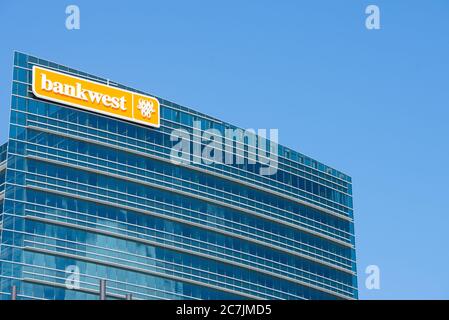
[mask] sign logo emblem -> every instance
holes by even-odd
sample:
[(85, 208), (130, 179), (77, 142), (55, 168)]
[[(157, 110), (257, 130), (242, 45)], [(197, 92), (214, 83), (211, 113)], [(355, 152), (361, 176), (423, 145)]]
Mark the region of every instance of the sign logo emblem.
[(154, 113), (155, 111), (153, 102), (148, 100), (143, 99), (139, 99), (138, 106), (136, 107), (140, 110), (142, 117), (150, 119), (153, 112)]

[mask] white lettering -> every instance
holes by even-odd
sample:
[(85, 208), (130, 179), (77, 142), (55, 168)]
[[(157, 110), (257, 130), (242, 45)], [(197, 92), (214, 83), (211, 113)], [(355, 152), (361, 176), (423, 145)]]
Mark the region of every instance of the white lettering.
[(46, 74), (42, 74), (41, 81), (41, 89), (47, 91), (52, 91), (53, 87), (53, 84), (51, 80), (47, 79)]
[(126, 100), (124, 96), (120, 97), (112, 97), (95, 91), (84, 89), (83, 88), (81, 83), (77, 83), (73, 86), (48, 79), (46, 74), (42, 72), (41, 79), (41, 89), (47, 91), (53, 91), (54, 93), (63, 95), (67, 96), (81, 100), (88, 101), (98, 104), (102, 104), (106, 107), (111, 107), (115, 109), (120, 109), (125, 112), (127, 109), (125, 104)]

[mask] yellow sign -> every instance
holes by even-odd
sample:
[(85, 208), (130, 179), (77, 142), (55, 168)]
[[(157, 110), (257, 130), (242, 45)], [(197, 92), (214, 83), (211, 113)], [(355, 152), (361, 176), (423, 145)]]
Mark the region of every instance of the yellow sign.
[(156, 127), (160, 127), (160, 106), (159, 102), (156, 98), (140, 94), (69, 75), (37, 66), (33, 66), (33, 75), (32, 88), (34, 95), (40, 98), (103, 114), (110, 116), (135, 122), (149, 126)]

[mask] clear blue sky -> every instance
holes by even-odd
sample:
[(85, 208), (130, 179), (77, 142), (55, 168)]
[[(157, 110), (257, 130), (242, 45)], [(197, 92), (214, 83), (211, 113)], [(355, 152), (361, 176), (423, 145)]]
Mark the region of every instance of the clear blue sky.
[[(449, 298), (449, 212), (447, 203), (449, 195), (449, 0), (395, 0), (223, 1), (76, 1), (72, 2), (58, 1), (0, 1), (0, 118), (4, 120), (0, 128), (0, 140), (6, 140), (12, 76), (12, 52), (16, 49), (117, 81), (196, 109), (242, 127), (279, 128), (280, 142), (345, 172), (353, 177), (360, 297), (364, 299)], [(65, 28), (65, 7), (73, 2), (81, 9), (81, 30), (69, 31)], [(381, 31), (370, 31), (365, 28), (365, 6), (377, 4), (381, 11)], [(377, 264), (381, 270), (381, 289), (376, 291), (365, 290), (365, 266)]]

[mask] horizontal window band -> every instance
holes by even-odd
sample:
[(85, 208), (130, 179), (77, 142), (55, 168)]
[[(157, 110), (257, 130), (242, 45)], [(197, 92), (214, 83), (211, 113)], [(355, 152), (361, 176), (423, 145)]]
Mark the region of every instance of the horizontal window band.
[(189, 283), (195, 285), (202, 287), (206, 287), (217, 290), (241, 296), (245, 298), (257, 300), (264, 300), (259, 297), (225, 288), (214, 285), (193, 280), (165, 274), (139, 268), (132, 267), (111, 262), (108, 262), (94, 259), (77, 255), (70, 254), (43, 249), (31, 247), (23, 247), (24, 250), (34, 252), (56, 256), (59, 256), (76, 260), (79, 260), (96, 264), (100, 264), (106, 266), (108, 266), (120, 269), (124, 269), (135, 272), (173, 280), (176, 281)]
[[(72, 163), (68, 161), (56, 160), (51, 158), (65, 158), (54, 155), (47, 155), (33, 151), (33, 154), (26, 155), (25, 157), (36, 161), (46, 162), (60, 166), (111, 177), (129, 182), (135, 183), (139, 185), (146, 186), (180, 194), (188, 197), (202, 200), (223, 207), (227, 207), (234, 210), (247, 213), (251, 215), (257, 214), (261, 217), (266, 217), (265, 220), (271, 220), (271, 218), (288, 223), (290, 222), (286, 220), (294, 220), (291, 218), (285, 217), (278, 213), (272, 213), (276, 216), (271, 216), (269, 211), (266, 213), (258, 211), (256, 207), (252, 211), (252, 207), (248, 208), (239, 207), (239, 205), (228, 203), (223, 199), (214, 199), (191, 191), (196, 191), (196, 190), (181, 185), (174, 188), (167, 184), (171, 184), (173, 183), (164, 181), (164, 184), (158, 184), (157, 180), (153, 182), (140, 180), (136, 178), (123, 175), (119, 173), (113, 173), (106, 170), (101, 170), (99, 169)], [(316, 227), (317, 231), (311, 228), (314, 226), (309, 226), (307, 223), (299, 221), (297, 223), (294, 221), (295, 228), (300, 229), (305, 232), (337, 243), (349, 247), (351, 246), (350, 239), (344, 240), (338, 239), (339, 235), (327, 235), (333, 233)], [(98, 167), (98, 165), (87, 163), (93, 167)], [(102, 187), (94, 186), (89, 187), (93, 187), (107, 190)], [(47, 177), (59, 180), (64, 180), (60, 178)], [(79, 162), (76, 160), (70, 160), (74, 162)], [(28, 172), (31, 174), (38, 174), (36, 173)], [(188, 190), (183, 190), (180, 188), (185, 188)], [(300, 215), (294, 214), (296, 216), (301, 217)], [(27, 171), (22, 171), (23, 173), (27, 173)], [(118, 169), (110, 169), (114, 171)], [(282, 210), (289, 214), (286, 210)], [(352, 237), (354, 235), (348, 234)]]
[[(142, 291), (120, 289), (119, 286), (128, 286), (136, 288), (138, 290), (142, 290), (153, 291), (162, 295), (175, 295), (182, 299), (193, 300), (197, 300), (197, 298), (180, 293), (173, 294), (173, 292), (152, 288), (134, 283), (130, 283), (122, 281), (118, 281), (114, 279), (90, 275), (86, 273), (79, 273), (80, 279), (78, 283), (80, 284), (85, 284), (85, 289), (87, 286), (94, 287), (98, 286), (100, 279), (106, 279), (108, 285), (113, 284), (110, 286), (113, 290), (122, 291), (133, 294), (133, 300), (143, 300), (147, 298), (135, 298), (138, 296), (142, 297), (142, 296), (164, 300), (162, 297), (142, 292)], [(67, 280), (67, 274), (65, 270), (50, 268), (46, 267), (48, 266), (36, 265), (22, 264), (23, 269), (22, 274), (22, 278), (26, 278), (28, 274), (32, 279), (41, 278), (50, 278), (57, 282), (55, 283), (62, 284), (57, 280)], [(117, 297), (124, 297), (125, 294), (122, 295), (117, 294)], [(86, 281), (91, 278), (94, 282)], [(62, 276), (58, 276), (57, 273), (62, 274)], [(95, 288), (94, 291), (98, 292)]]
[[(85, 167), (89, 167), (100, 172), (106, 172), (118, 174), (120, 176), (126, 176), (132, 179), (141, 176), (136, 172), (141, 171), (152, 174), (148, 177), (144, 176), (151, 184), (151, 180), (156, 180), (156, 185), (161, 179), (166, 184), (174, 184), (178, 189), (185, 188), (193, 191), (196, 195), (198, 191), (195, 187), (199, 188), (204, 187), (200, 183), (182, 179), (163, 173), (149, 170), (127, 165), (121, 165), (117, 162), (111, 162), (116, 166), (110, 166), (102, 163), (106, 163), (106, 160), (90, 155), (82, 154), (83, 160), (78, 159), (79, 154), (75, 152), (54, 147), (48, 146), (42, 146), (33, 142), (26, 142), (26, 157), (32, 157), (36, 160), (47, 159), (50, 161), (58, 161), (62, 163)], [(298, 223), (319, 232), (339, 239), (345, 242), (350, 242), (353, 236), (350, 232), (306, 216), (301, 215), (297, 213), (294, 215), (306, 221), (298, 221)], [(206, 187), (221, 193), (244, 200), (249, 199), (228, 191), (217, 189), (213, 186), (205, 186)], [(273, 205), (266, 205), (281, 212), (292, 213), (285, 209), (279, 208)], [(228, 198), (215, 195), (219, 202), (222, 199), (226, 202)], [(181, 182), (177, 184), (171, 182), (165, 181), (166, 178)], [(248, 209), (256, 208), (257, 210), (267, 211), (267, 209), (262, 209), (251, 205)], [(250, 200), (256, 204), (264, 205), (260, 201)], [(184, 186), (183, 183), (188, 183), (189, 187)], [(276, 215), (283, 216), (279, 213), (272, 213)], [(45, 152), (39, 149), (46, 148)], [(136, 178), (139, 182), (142, 180)], [(205, 190), (201, 193), (207, 193)], [(22, 156), (20, 153), (16, 155)], [(310, 224), (317, 224), (318, 226)], [(129, 169), (133, 170), (127, 171)]]
[[(354, 220), (347, 215), (335, 212), (331, 210), (288, 195), (253, 184), (231, 177), (205, 169), (186, 164), (178, 164), (189, 169), (213, 175), (223, 179), (231, 181), (245, 186), (254, 189), (274, 195), (285, 199), (311, 208), (332, 216), (351, 222)], [(27, 125), (26, 128), (38, 131), (45, 132), (69, 138), (103, 146), (115, 149), (158, 160), (171, 163), (169, 159), (155, 155), (119, 146), (113, 144), (74, 135), (32, 125)]]
[(60, 161), (46, 158), (27, 155), (26, 158), (56, 164), (62, 166), (74, 168), (80, 170), (113, 177), (117, 179), (134, 182), (141, 185), (145, 185), (162, 190), (176, 193), (185, 196), (198, 199), (210, 203), (248, 214), (260, 218), (271, 221), (278, 224), (284, 225), (320, 238), (328, 240), (335, 243), (346, 247), (353, 248), (353, 244), (327, 235), (301, 226), (284, 220), (251, 210), (245, 208), (241, 208), (234, 205), (185, 191), (171, 188), (154, 183), (137, 180), (133, 178), (125, 177), (116, 174), (84, 167)]
[[(263, 184), (268, 185), (270, 191), (270, 182), (276, 183), (296, 190), (302, 192), (321, 198), (326, 201), (332, 202), (336, 205), (344, 207), (349, 210), (354, 209), (347, 204), (344, 204), (337, 201), (317, 194), (313, 194), (313, 192), (286, 184), (286, 183), (276, 179), (273, 179), (266, 182), (262, 182)], [(330, 189), (346, 197), (352, 198), (352, 194), (347, 191), (340, 190), (336, 187), (329, 186), (322, 182), (317, 181), (305, 176), (313, 174), (304, 171), (304, 175), (299, 175), (287, 170), (283, 169), (285, 172), (310, 181), (319, 185)], [(56, 120), (47, 116), (32, 114), (35, 116), (46, 118), (55, 121), (65, 123), (66, 121), (60, 119)], [(226, 171), (214, 167), (213, 173), (214, 170), (225, 171), (223, 174), (218, 172), (215, 174), (223, 175), (231, 179), (236, 179), (228, 176)], [(253, 178), (245, 177), (243, 178), (250, 180), (248, 184), (252, 185), (259, 182)], [(168, 147), (156, 144), (152, 142), (146, 142), (149, 144), (166, 150)], [(212, 171), (207, 169), (201, 168), (207, 166), (200, 164), (201, 167), (196, 166), (192, 166), (202, 170)], [(167, 152), (161, 152), (149, 149), (154, 153), (161, 153), (167, 156)], [(63, 129), (67, 131), (75, 131), (71, 129), (55, 126), (59, 129)], [(108, 133), (108, 132), (97, 128), (91, 130)], [(81, 132), (82, 134), (94, 136), (96, 135), (86, 132)], [(292, 194), (294, 199), (296, 195), (293, 191), (285, 191)], [(161, 130), (166, 127), (167, 131), (172, 128), (162, 125)], [(280, 189), (280, 193), (284, 195), (282, 188), (275, 186), (275, 188)], [(254, 176), (256, 174), (249, 171), (243, 171)], [(118, 134), (109, 132), (112, 135), (126, 137)], [(40, 123), (37, 121), (33, 120), (29, 120), (29, 122)], [(129, 144), (118, 140), (114, 142), (120, 142), (123, 144)], [(30, 112), (16, 110), (19, 112), (23, 112), (28, 114)], [(47, 123), (44, 123), (45, 126), (54, 126)], [(234, 169), (227, 164), (224, 165), (229, 168)], [(135, 140), (135, 138), (125, 137), (128, 139)], [(323, 205), (328, 206), (319, 202), (318, 206)], [(316, 177), (314, 178), (324, 180), (323, 178)], [(101, 137), (101, 138), (111, 140), (106, 137)], [(329, 210), (339, 210), (334, 208), (333, 208)], [(86, 127), (82, 125), (77, 125), (81, 127)], [(237, 178), (239, 182), (243, 180)], [(163, 131), (164, 135), (168, 133)], [(238, 174), (232, 173), (234, 175), (238, 176)], [(325, 181), (328, 183), (333, 183), (329, 181)], [(32, 124), (26, 126), (33, 126)], [(348, 187), (344, 188), (348, 190)]]
[[(198, 256), (202, 258), (213, 260), (218, 262), (228, 264), (245, 269), (265, 274), (269, 276), (279, 278), (283, 280), (294, 282), (300, 285), (307, 286), (317, 290), (326, 289), (326, 288), (320, 286), (320, 281), (312, 280), (315, 284), (310, 283), (284, 275), (279, 274), (274, 271), (265, 270), (245, 263), (233, 261), (232, 260), (215, 256), (205, 253), (196, 252), (185, 248), (182, 248), (172, 245), (160, 243), (156, 241), (137, 238), (131, 236), (123, 235), (103, 230), (99, 230), (94, 228), (82, 226), (75, 224), (57, 221), (50, 219), (42, 218), (34, 216), (25, 216), (25, 219), (71, 228), (102, 235), (113, 237), (144, 244), (164, 248), (175, 251), (181, 252), (186, 254)], [(339, 281), (322, 277), (324, 278), (322, 279), (331, 282), (337, 282)], [(349, 287), (351, 289), (357, 289), (343, 283), (339, 283), (343, 286)], [(334, 289), (345, 291), (344, 289), (336, 288)], [(331, 284), (327, 286), (334, 288)], [(347, 291), (349, 296), (351, 292)]]
[[(32, 202), (26, 202), (25, 205), (28, 206), (37, 207), (38, 209), (25, 208), (25, 215), (40, 217), (48, 217), (48, 219), (54, 219), (69, 223), (69, 221), (79, 222), (83, 225), (90, 225), (94, 228), (101, 227), (131, 234), (142, 235), (146, 237), (156, 237), (152, 233), (159, 233), (177, 237), (209, 245), (208, 241), (188, 237), (181, 234), (176, 234), (166, 230), (159, 230), (156, 228), (151, 228), (143, 225), (126, 222), (122, 220), (116, 220), (87, 213), (58, 208), (53, 207)], [(328, 253), (331, 257), (321, 254), (317, 254), (298, 247), (299, 251), (294, 251), (294, 245), (276, 241), (275, 245), (271, 242), (263, 239), (253, 239), (257, 241), (251, 241), (251, 234), (245, 235), (231, 231), (219, 229), (219, 226), (206, 226), (209, 228), (197, 228), (206, 232), (218, 233), (227, 237), (250, 242), (278, 251), (282, 251), (282, 249), (291, 250), (293, 256), (295, 252), (302, 253), (317, 259), (326, 261), (332, 264), (338, 265), (351, 271), (351, 266), (355, 261), (340, 255), (335, 254), (331, 255), (328, 251), (323, 250), (311, 246), (311, 248), (321, 252)], [(86, 219), (70, 217), (67, 215), (62, 215), (59, 213), (73, 215), (78, 215), (87, 218), (99, 219), (103, 223), (89, 221)], [(162, 218), (165, 221), (170, 221), (191, 227), (196, 227), (195, 225)], [(157, 219), (161, 219), (158, 213), (153, 214), (149, 213), (148, 215)], [(233, 250), (221, 245), (213, 243), (212, 245), (226, 249)], [(107, 223), (120, 224), (120, 226), (112, 226)], [(143, 232), (132, 230), (138, 228), (145, 231)], [(339, 259), (347, 261), (346, 263), (339, 261)], [(57, 213), (50, 213), (47, 209)], [(127, 212), (136, 213), (128, 209)], [(304, 245), (298, 242), (297, 246)], [(290, 254), (289, 250), (284, 252)], [(150, 233), (144, 233), (148, 230)]]
[[(181, 275), (168, 274), (154, 270), (150, 270), (137, 266), (132, 266), (117, 262), (107, 261), (100, 258), (81, 256), (75, 253), (61, 252), (49, 249), (42, 248), (30, 245), (26, 245), (22, 248), (27, 251), (31, 251), (56, 256), (60, 256), (97, 264), (144, 274), (146, 274), (188, 283), (196, 285), (205, 286), (213, 289), (220, 288), (220, 289), (230, 293), (236, 293), (251, 299), (266, 299), (266, 297), (259, 296), (259, 294), (266, 295), (270, 299), (284, 299), (277, 296), (276, 292), (290, 296), (295, 299), (300, 298), (297, 294), (287, 292), (262, 285), (263, 284), (256, 285), (260, 290), (264, 289), (271, 290), (273, 293), (269, 293), (246, 287), (224, 282), (220, 280), (206, 278), (201, 276), (196, 276), (201, 279), (189, 279), (188, 276), (193, 275), (186, 273), (187, 278), (182, 276), (183, 272), (179, 272)], [(349, 300), (354, 300), (351, 296), (346, 295), (324, 288), (314, 288), (309, 285), (296, 284), (300, 287), (306, 287), (310, 289), (322, 292), (338, 298)], [(249, 282), (241, 279), (233, 279), (228, 276), (222, 275), (223, 278), (229, 278), (238, 281)], [(161, 266), (155, 268), (158, 268), (162, 270), (169, 270)], [(247, 291), (252, 291), (253, 293), (238, 291), (235, 289)], [(38, 244), (40, 243), (30, 241), (31, 244)], [(217, 282), (215, 283), (208, 283), (207, 281)], [(41, 245), (46, 246), (43, 242)], [(221, 277), (218, 274), (218, 279)], [(205, 282), (202, 281), (203, 278)]]
[(319, 259), (295, 252), (288, 249), (277, 247), (264, 242), (259, 242), (259, 240), (249, 238), (232, 233), (222, 230), (192, 222), (186, 220), (154, 213), (154, 212), (142, 209), (105, 201), (104, 200), (96, 199), (90, 197), (82, 196), (67, 192), (28, 184), (26, 188), (32, 189), (44, 192), (48, 192), (87, 201), (113, 207), (124, 209), (148, 215), (148, 214), (169, 220), (175, 221), (211, 231), (220, 233), (224, 235), (260, 244), (266, 247), (270, 248), (308, 260), (315, 263), (353, 275), (357, 274), (350, 269), (344, 268), (334, 264), (323, 261)]
[[(179, 165), (191, 167), (201, 170), (205, 170), (212, 173), (226, 177), (230, 180), (233, 179), (238, 183), (247, 183), (251, 186), (263, 188), (272, 192), (277, 192), (282, 196), (290, 196), (285, 193), (289, 193), (291, 197), (297, 201), (316, 202), (319, 204), (313, 204), (321, 208), (326, 209), (325, 207), (330, 207), (332, 208), (327, 210), (338, 210), (340, 206), (352, 212), (353, 208), (349, 204), (345, 204), (321, 195), (315, 194), (311, 191), (292, 186), (278, 180), (270, 180), (263, 182), (256, 179), (245, 176), (239, 176), (238, 174), (228, 171), (213, 167), (213, 170), (204, 164), (197, 163), (193, 160), (196, 165), (179, 163)], [(58, 130), (70, 131), (74, 132), (77, 136), (85, 135), (90, 136), (96, 141), (105, 140), (109, 140), (119, 144), (126, 145), (121, 147), (134, 150), (130, 146), (146, 150), (145, 154), (151, 154), (158, 157), (155, 153), (161, 154), (163, 159), (167, 159), (169, 154), (170, 153), (166, 152), (169, 147), (151, 142), (146, 143), (152, 146), (166, 151), (160, 151), (147, 147), (129, 144), (131, 143), (111, 139), (107, 136), (96, 135), (89, 132), (78, 132), (73, 129), (58, 126), (52, 124), (44, 123), (44, 126), (58, 128), (57, 132), (62, 132)], [(320, 198), (324, 201), (330, 202), (338, 207), (334, 207), (312, 199), (275, 185), (274, 184), (291, 188), (301, 193), (302, 192), (310, 196)], [(305, 177), (302, 178), (321, 185), (347, 197), (352, 198), (352, 195), (322, 184)], [(34, 120), (27, 121), (31, 123), (42, 124)], [(236, 167), (232, 167), (229, 165), (225, 164), (223, 165), (232, 169), (236, 169)], [(296, 197), (303, 197), (307, 200), (300, 200)], [(344, 211), (343, 215), (347, 216), (350, 214)], [(33, 124), (27, 124), (27, 127), (33, 127)], [(97, 129), (89, 129), (93, 131), (102, 131)], [(252, 177), (258, 175), (251, 173)], [(278, 189), (280, 191), (273, 190), (273, 188)], [(135, 140), (134, 138), (126, 138), (128, 139)], [(251, 172), (243, 171), (248, 174)], [(114, 136), (118, 134), (110, 134)], [(237, 177), (231, 177), (231, 175), (235, 176)], [(60, 122), (62, 120), (56, 120)], [(85, 139), (91, 139), (90, 137)]]
[[(57, 194), (103, 205), (111, 206), (133, 212), (146, 214), (161, 219), (168, 220), (221, 234), (231, 237), (257, 243), (274, 249), (280, 251), (284, 251), (289, 254), (295, 255), (299, 251), (295, 251), (295, 245), (303, 245), (330, 255), (328, 256), (311, 252), (298, 246), (297, 250), (305, 252), (301, 254), (321, 260), (322, 259), (333, 265), (341, 265), (341, 267), (351, 270), (351, 264), (356, 262), (352, 259), (312, 245), (282, 235), (259, 229), (253, 230), (253, 232), (268, 234), (268, 239), (264, 239), (264, 236), (258, 234), (256, 238), (251, 232), (209, 221), (207, 217), (201, 219), (199, 217), (189, 216), (182, 213), (172, 211), (167, 209), (157, 208), (158, 211), (166, 211), (164, 212), (158, 212), (147, 209), (132, 207), (124, 204), (110, 205), (114, 202), (106, 202), (106, 200), (94, 199), (81, 195), (72, 196), (75, 193), (69, 193), (60, 190), (56, 190)], [(85, 215), (95, 219), (99, 218), (98, 216), (82, 212), (75, 211), (58, 207), (56, 209), (60, 212)], [(55, 193), (52, 188), (47, 188), (33, 184), (29, 184), (29, 188), (34, 189), (40, 192), (46, 192)], [(16, 200), (26, 205), (41, 207), (46, 208), (54, 209), (56, 208), (37, 202), (32, 202)], [(272, 235), (285, 239), (286, 243), (269, 237)], [(33, 212), (43, 213), (32, 209), (26, 209), (27, 212)], [(131, 226), (140, 227), (146, 230), (146, 227), (132, 224), (128, 224)], [(203, 219), (207, 221), (207, 225), (202, 223)], [(45, 215), (58, 215), (47, 213), (45, 210)], [(338, 259), (346, 260), (347, 262), (338, 261)], [(117, 222), (127, 224), (127, 222), (121, 221)], [(43, 191), (38, 189), (43, 188)], [(107, 219), (114, 222), (113, 220)]]
[[(36, 274), (45, 277), (58, 278), (58, 277), (45, 274), (45, 272), (62, 273), (66, 276), (66, 271), (58, 269), (50, 268), (47, 266), (37, 265), (33, 265), (22, 262), (13, 261), (5, 260), (0, 259), (0, 263), (3, 262), (16, 265), (24, 268), (43, 269), (44, 274), (42, 273), (37, 273), (25, 270), (24, 269), (23, 274)], [(182, 296), (183, 299), (191, 299), (195, 300), (195, 297), (183, 295), (183, 294), (166, 291), (155, 288), (150, 288), (138, 284), (128, 283), (122, 281), (118, 281), (113, 279), (106, 279), (108, 283), (112, 283), (124, 285), (129, 285), (138, 288), (150, 290), (164, 294)], [(79, 275), (82, 277), (91, 278), (97, 280), (103, 279), (103, 277), (94, 276), (84, 273)], [(7, 278), (13, 280), (21, 281), (25, 276), (20, 277), (22, 278), (14, 277), (4, 277), (2, 278)], [(24, 248), (13, 245), (6, 245), (10, 248), (13, 248), (22, 250)], [(143, 293), (137, 292), (126, 292), (130, 293), (149, 296), (148, 294)]]
[[(25, 244), (22, 250), (29, 251), (36, 251), (37, 250), (49, 252), (48, 254), (58, 257), (62, 255), (67, 256), (73, 256), (80, 257), (80, 261), (91, 263), (95, 263), (113, 268), (120, 268), (125, 271), (136, 272), (147, 275), (153, 273), (167, 279), (175, 277), (199, 283), (204, 283), (215, 286), (252, 295), (252, 293), (242, 291), (251, 291), (261, 299), (270, 298), (279, 299), (279, 297), (265, 292), (234, 284), (221, 281), (221, 279), (233, 279), (229, 276), (225, 275), (218, 275), (220, 280), (204, 277), (204, 276), (171, 269), (160, 265), (147, 265), (141, 262), (129, 260), (117, 257), (111, 257), (106, 254), (102, 254), (90, 251), (86, 251), (79, 249), (74, 249), (53, 244), (38, 242), (30, 240), (25, 240)], [(259, 284), (257, 286), (261, 289), (268, 290), (296, 298), (299, 298), (294, 294), (268, 287)], [(241, 279), (234, 279), (236, 281), (246, 283), (251, 287), (252, 283)], [(160, 259), (158, 259), (160, 263), (174, 264)], [(201, 273), (210, 274), (215, 274), (204, 270), (200, 270)], [(107, 259), (120, 260), (119, 262), (109, 260)], [(100, 248), (99, 246), (88, 245), (93, 247)], [(192, 267), (185, 267), (188, 269), (195, 269)], [(260, 297), (259, 294), (264, 295), (267, 297)], [(152, 270), (147, 269), (146, 266), (149, 266)], [(58, 248), (64, 250), (59, 252)], [(164, 273), (166, 271), (172, 273)], [(128, 262), (132, 265), (127, 264)]]

